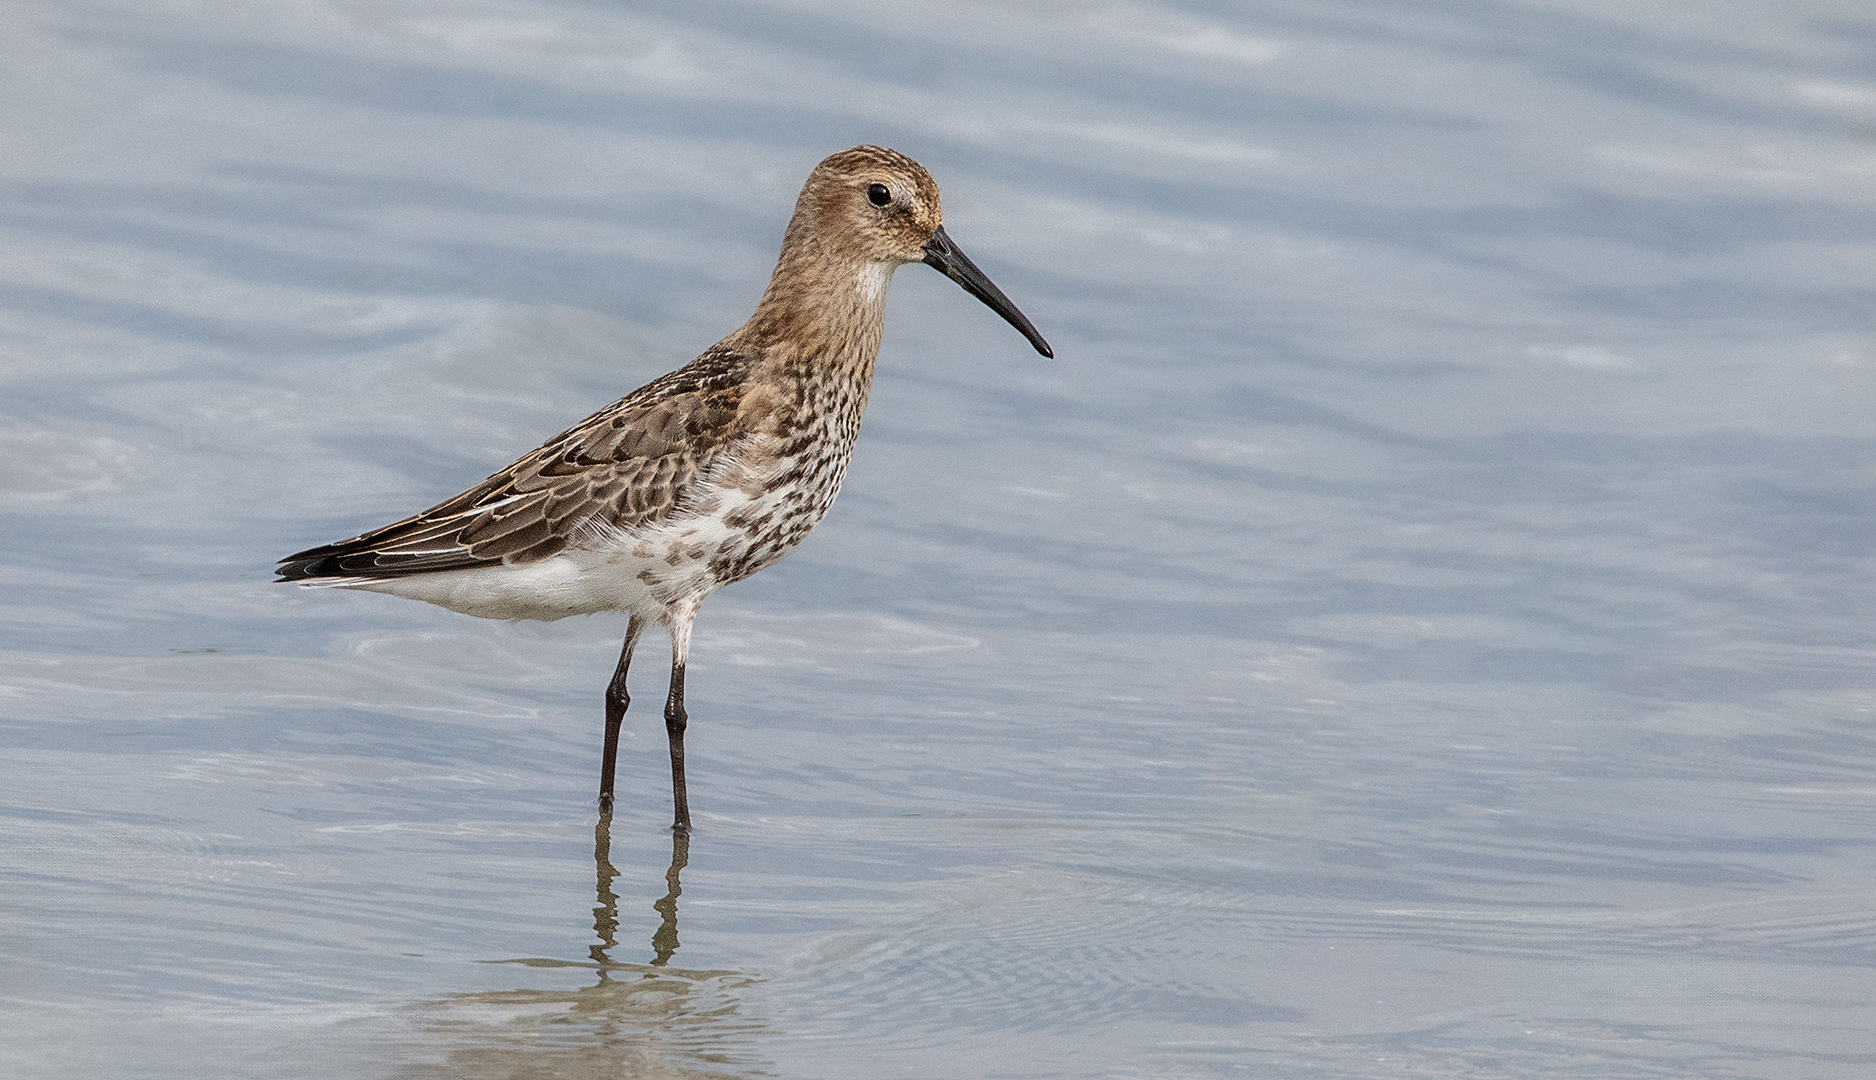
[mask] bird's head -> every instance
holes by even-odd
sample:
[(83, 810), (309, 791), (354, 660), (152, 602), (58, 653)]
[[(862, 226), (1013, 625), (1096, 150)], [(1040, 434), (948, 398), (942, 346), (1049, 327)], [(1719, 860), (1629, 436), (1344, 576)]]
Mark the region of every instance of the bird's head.
[(862, 145), (834, 154), (820, 163), (804, 185), (785, 246), (796, 254), (831, 265), (859, 263), (881, 269), (880, 281), (898, 266), (921, 261), (943, 272), (1017, 328), (1043, 356), (1054, 356), (1051, 349), (1027, 318), (954, 243), (944, 231), (939, 188), (928, 172), (917, 162), (889, 148)]

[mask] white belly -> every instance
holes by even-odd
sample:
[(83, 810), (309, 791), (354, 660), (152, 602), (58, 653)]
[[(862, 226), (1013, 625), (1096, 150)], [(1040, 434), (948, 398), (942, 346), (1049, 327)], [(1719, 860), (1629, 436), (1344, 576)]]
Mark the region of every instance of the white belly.
[[(750, 530), (725, 524), (730, 510), (741, 510), (744, 521), (778, 509), (785, 493), (770, 491), (752, 498), (733, 490), (716, 492), (709, 512), (685, 515), (646, 530), (606, 534), (541, 561), (522, 565), (500, 565), (376, 579), (334, 578), (305, 580), (303, 586), (363, 589), (432, 603), (466, 614), (495, 619), (548, 621), (606, 611), (624, 611), (664, 626), (674, 608), (694, 608), (704, 597), (739, 574), (726, 568), (752, 551)], [(763, 544), (744, 571), (751, 572), (781, 559), (820, 517), (821, 505), (808, 514), (796, 513), (791, 519), (803, 526), (789, 535), (788, 542)]]
[(651, 585), (635, 576), (640, 568), (608, 563), (605, 552), (568, 551), (541, 561), (521, 566), (499, 565), (380, 579), (348, 579), (314, 580), (306, 584), (360, 589), (425, 601), (467, 614), (494, 619), (547, 621), (604, 611), (627, 611), (658, 622), (663, 606), (655, 600)]

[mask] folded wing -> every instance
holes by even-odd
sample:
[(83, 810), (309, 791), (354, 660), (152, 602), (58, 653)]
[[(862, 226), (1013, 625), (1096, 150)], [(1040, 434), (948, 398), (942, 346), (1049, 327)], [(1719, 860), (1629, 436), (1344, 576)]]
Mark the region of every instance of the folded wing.
[(745, 358), (720, 346), (583, 421), (467, 491), (414, 516), (346, 540), (296, 553), (282, 560), (277, 572), (284, 581), (330, 578), (374, 579), (543, 560), (585, 539), (660, 521), (683, 512), (696, 484), (720, 456), (734, 450)]

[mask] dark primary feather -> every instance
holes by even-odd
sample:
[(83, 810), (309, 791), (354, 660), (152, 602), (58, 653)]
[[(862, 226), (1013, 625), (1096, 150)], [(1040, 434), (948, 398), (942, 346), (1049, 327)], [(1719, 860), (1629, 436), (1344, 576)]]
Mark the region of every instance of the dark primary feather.
[(736, 422), (749, 368), (748, 357), (721, 344), (577, 424), (469, 490), (419, 514), (350, 539), (296, 553), (282, 560), (277, 572), (283, 582), (323, 577), (381, 578), (492, 565), (532, 563), (561, 552), (581, 527), (600, 522), (623, 529), (663, 519), (681, 508), (688, 488), (739, 435)]

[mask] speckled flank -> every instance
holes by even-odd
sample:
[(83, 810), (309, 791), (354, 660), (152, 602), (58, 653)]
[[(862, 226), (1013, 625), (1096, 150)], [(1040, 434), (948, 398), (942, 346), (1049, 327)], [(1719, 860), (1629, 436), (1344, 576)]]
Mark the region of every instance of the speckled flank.
[[(609, 696), (609, 730), (624, 707), (623, 678), (638, 625), (655, 622), (673, 635), (673, 692), (668, 706), (680, 827), (688, 827), (681, 770), (682, 670), (691, 620), (709, 592), (772, 565), (804, 540), (835, 500), (858, 435), (881, 339), (887, 286), (899, 265), (929, 261), (979, 296), (1048, 352), (1032, 326), (943, 235), (938, 186), (919, 164), (891, 150), (863, 145), (831, 156), (814, 170), (801, 192), (771, 281), (749, 322), (698, 357), (594, 414), (469, 490), (412, 517), (343, 541), (290, 555), (278, 569), (282, 581), (392, 593), (484, 617), (546, 620), (610, 610), (629, 612), (634, 627)], [(602, 806), (610, 803), (610, 768), (602, 782)]]

